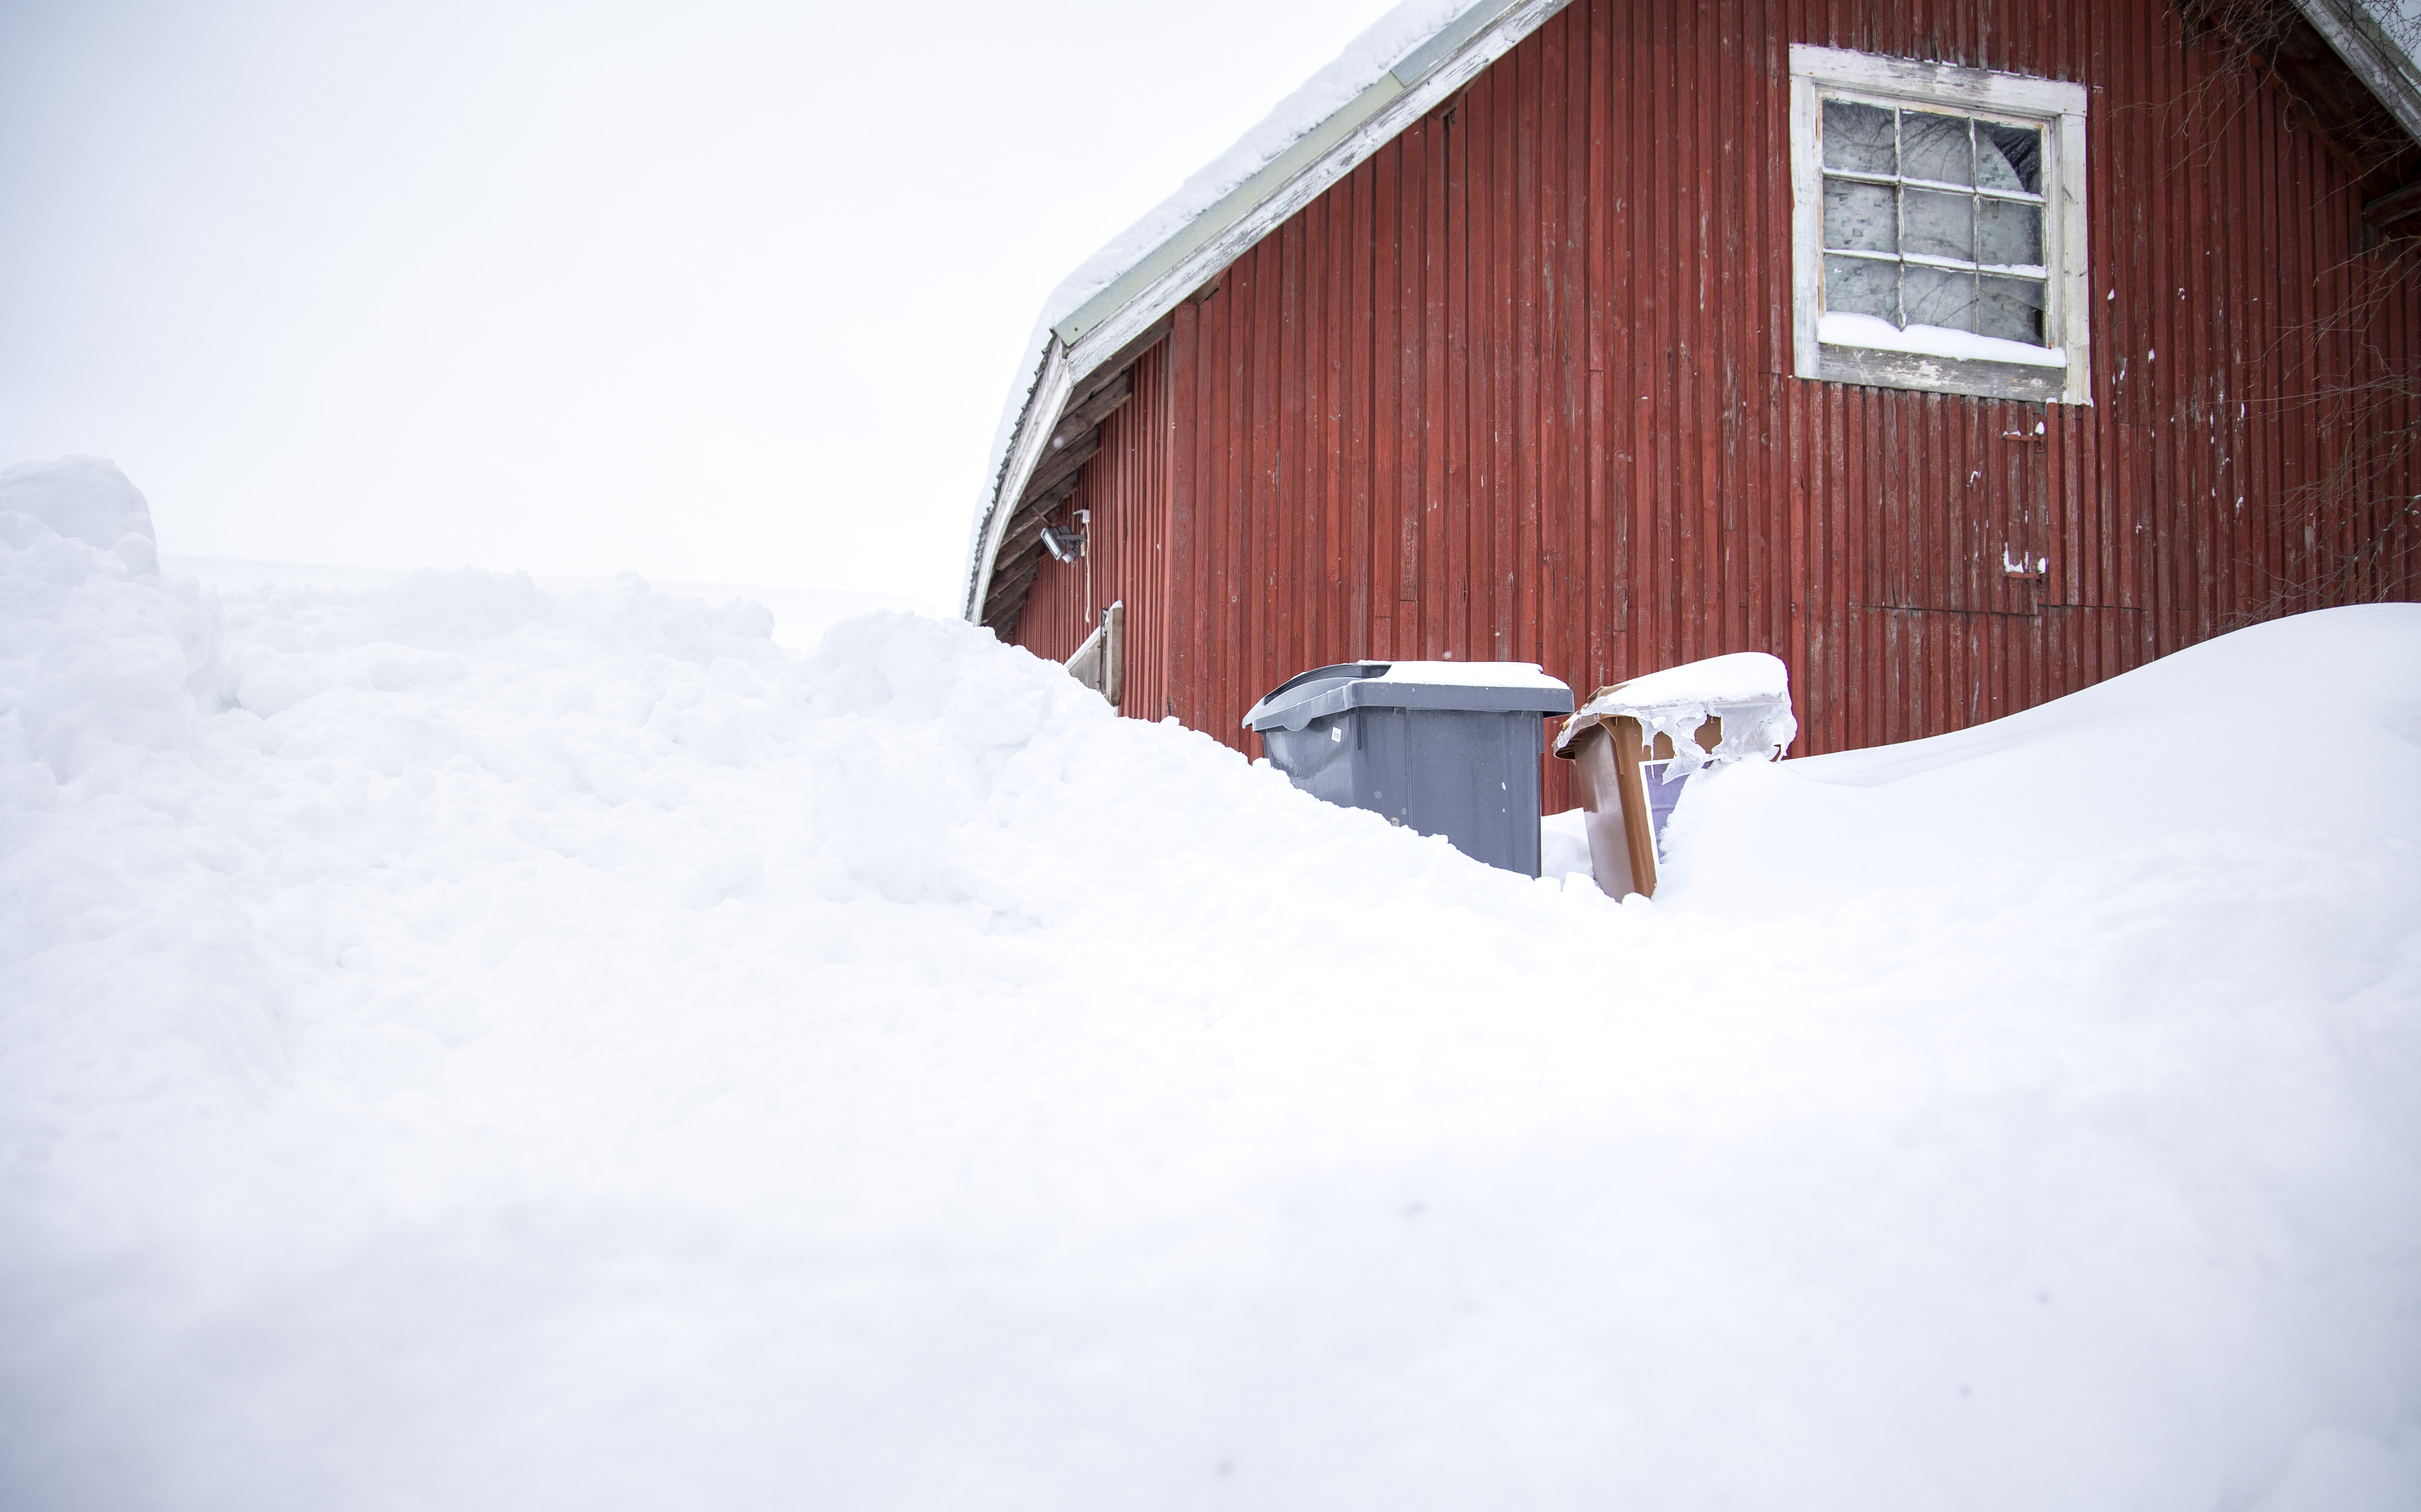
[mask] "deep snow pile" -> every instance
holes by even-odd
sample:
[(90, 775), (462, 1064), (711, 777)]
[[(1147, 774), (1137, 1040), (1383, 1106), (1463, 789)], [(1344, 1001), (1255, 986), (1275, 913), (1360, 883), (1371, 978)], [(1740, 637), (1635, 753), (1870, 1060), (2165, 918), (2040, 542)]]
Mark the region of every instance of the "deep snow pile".
[(359, 593), (262, 588), (225, 601), (154, 574), (138, 496), (76, 519), (13, 473), (0, 487), (0, 1504), (12, 1507), (1168, 1507), (2382, 1508), (2413, 1505), (2421, 1461), (2421, 609), (2347, 610), (2244, 631), (2025, 717), (1919, 748), (1713, 772), (1682, 801), (1667, 896), (1653, 905), (1491, 871), (1368, 816), (1322, 806), (1193, 733), (1117, 719), (1062, 673), (955, 622), (861, 618), (801, 659), (772, 646), (762, 612), (672, 600), (638, 584), (563, 598), (508, 576), (437, 573)]

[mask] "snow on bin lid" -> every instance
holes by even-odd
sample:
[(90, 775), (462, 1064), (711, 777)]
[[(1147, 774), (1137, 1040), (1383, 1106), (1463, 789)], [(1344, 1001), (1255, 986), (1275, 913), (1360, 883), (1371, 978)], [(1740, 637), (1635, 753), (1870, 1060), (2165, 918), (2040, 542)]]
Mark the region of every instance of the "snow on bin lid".
[(1782, 660), (1766, 653), (1745, 652), (1723, 655), (1658, 671), (1601, 690), (1587, 702), (1587, 712), (1626, 712), (1670, 704), (1745, 703), (1761, 699), (1788, 698), (1788, 671)]
[(1487, 712), (1533, 712), (1542, 716), (1570, 713), (1574, 703), (1570, 688), (1534, 663), (1504, 662), (1364, 662), (1331, 665), (1297, 675), (1262, 698), (1244, 715), (1243, 725), (1257, 731), (1278, 726), (1298, 731), (1314, 719), (1359, 707), (1428, 709)]
[(1790, 714), (1787, 667), (1781, 660), (1768, 653), (1746, 652), (1724, 655), (1658, 671), (1599, 690), (1567, 723), (1554, 748), (1558, 756), (1570, 756), (1572, 740), (1611, 715), (1627, 715), (1637, 719), (1652, 739), (1657, 732), (1670, 735), (1685, 768), (1696, 768), (1696, 746), (1689, 738), (1710, 717), (1725, 718), (1725, 738), (1716, 755), (1722, 759), (1750, 754), (1765, 756), (1788, 745), (1796, 734), (1795, 718)]

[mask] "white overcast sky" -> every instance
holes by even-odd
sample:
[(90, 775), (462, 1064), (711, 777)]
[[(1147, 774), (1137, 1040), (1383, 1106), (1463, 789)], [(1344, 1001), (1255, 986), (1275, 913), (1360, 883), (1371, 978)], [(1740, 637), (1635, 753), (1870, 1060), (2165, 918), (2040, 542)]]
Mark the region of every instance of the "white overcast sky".
[(1227, 0), (1215, 10), (1157, 0), (917, 6), (284, 0), (174, 4), (0, 2), (0, 464), (81, 452), (114, 458), (148, 494), (165, 552), (373, 567), (459, 566), (882, 590), (953, 606), (966, 528), (998, 413), (1042, 298), (1067, 272), (1242, 132), (1386, 8), (1386, 0)]

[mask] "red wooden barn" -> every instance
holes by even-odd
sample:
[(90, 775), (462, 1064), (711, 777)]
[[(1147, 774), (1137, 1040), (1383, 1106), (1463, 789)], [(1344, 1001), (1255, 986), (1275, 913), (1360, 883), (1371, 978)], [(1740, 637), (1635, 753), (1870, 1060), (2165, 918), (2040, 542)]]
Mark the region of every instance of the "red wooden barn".
[(1289, 144), (1250, 174), (1163, 211), (1173, 229), (1054, 308), (983, 506), (964, 614), (1044, 656), (1070, 659), (1120, 604), (1118, 642), (1087, 655), (1125, 713), (1180, 721), (1250, 751), (1238, 719), (1257, 696), (1301, 669), (1364, 657), (1535, 661), (1579, 690), (1726, 650), (1771, 650), (1789, 663), (1804, 754), (1933, 735), (2030, 707), (2255, 618), (2350, 599), (2415, 597), (2421, 305), (2413, 285), (2421, 200), (2421, 94), (2392, 23), (2343, 0), (1483, 0), (1434, 36), (1370, 35), (1304, 94), (1341, 104), (1323, 116), (1292, 101), (1262, 133)]

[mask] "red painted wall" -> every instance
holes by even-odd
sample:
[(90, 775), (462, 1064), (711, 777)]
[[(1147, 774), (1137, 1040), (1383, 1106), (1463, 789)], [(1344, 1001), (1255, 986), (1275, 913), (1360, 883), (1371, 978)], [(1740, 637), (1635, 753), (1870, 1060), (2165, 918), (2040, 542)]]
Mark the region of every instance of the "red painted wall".
[[(2032, 706), (2312, 596), (2281, 592), (2361, 522), (2309, 497), (2349, 429), (2336, 391), (2386, 365), (2411, 373), (2421, 307), (2400, 288), (2352, 331), (2330, 321), (2391, 264), (2359, 250), (2354, 182), (2310, 125), (2213, 46), (2184, 47), (2175, 11), (2151, 0), (1784, 4), (1580, 1), (1239, 259), (1179, 311), (1072, 502), (1094, 512), (1090, 562), (1046, 566), (1017, 631), (1022, 644), (1064, 658), (1111, 599), (1130, 605), (1129, 714), (1170, 715), (1250, 750), (1236, 723), (1256, 696), (1302, 668), (1360, 657), (1537, 660), (1577, 691), (1725, 650), (1770, 649), (1789, 662), (1804, 754), (1935, 735)], [(1796, 39), (2087, 83), (2094, 406), (2043, 406), (1811, 382), (1791, 376), (1787, 43)], [(2370, 563), (2357, 596), (2415, 597), (2421, 568), (2409, 547)], [(2004, 550), (2049, 557), (2042, 583), (2007, 578)], [(2397, 468), (2374, 493), (2409, 498), (2421, 485)], [(1551, 808), (1569, 802), (1551, 761)]]
[(1074, 563), (1046, 562), (1030, 593), (1017, 629), (1017, 642), (1057, 661), (1070, 657), (1100, 621), (1100, 611), (1121, 600), (1126, 606), (1124, 632), (1128, 648), (1123, 711), (1154, 719), (1174, 709), (1167, 624), (1179, 604), (1170, 592), (1168, 541), (1175, 430), (1170, 404), (1168, 345), (1164, 340), (1135, 364), (1132, 397), (1101, 423), (1100, 453), (1086, 463), (1075, 492), (1054, 520), (1072, 524), (1078, 510), (1088, 511), (1086, 553)]

